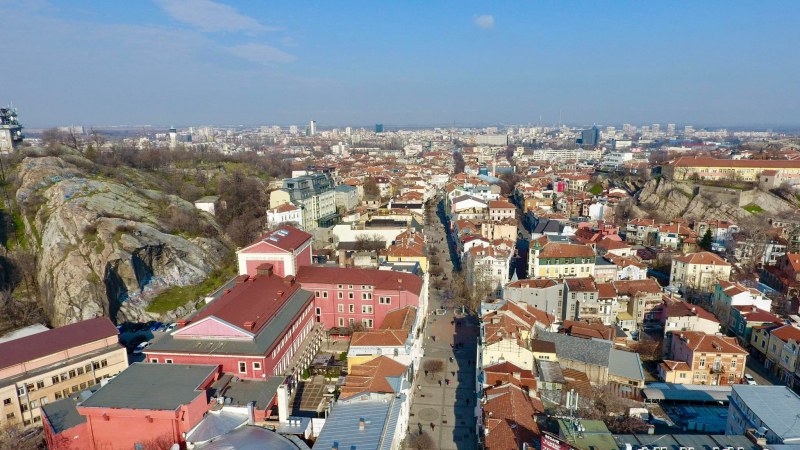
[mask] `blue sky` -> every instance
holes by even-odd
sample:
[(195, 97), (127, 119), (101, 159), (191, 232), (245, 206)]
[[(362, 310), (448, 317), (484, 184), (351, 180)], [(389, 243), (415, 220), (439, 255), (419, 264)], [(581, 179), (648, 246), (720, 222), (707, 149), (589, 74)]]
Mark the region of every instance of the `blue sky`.
[(0, 0), (4, 27), (0, 75), (0, 105), (14, 101), (26, 126), (145, 124), (163, 125), (236, 124), (302, 124), (313, 118), (322, 126), (367, 125), (517, 124), (556, 123), (561, 112), (564, 122), (575, 124), (668, 123), (707, 125), (800, 125), (800, 28), (794, 23), (800, 12), (800, 2), (688, 1), (522, 1), (488, 2), (451, 1), (239, 2), (216, 0), (88, 1)]

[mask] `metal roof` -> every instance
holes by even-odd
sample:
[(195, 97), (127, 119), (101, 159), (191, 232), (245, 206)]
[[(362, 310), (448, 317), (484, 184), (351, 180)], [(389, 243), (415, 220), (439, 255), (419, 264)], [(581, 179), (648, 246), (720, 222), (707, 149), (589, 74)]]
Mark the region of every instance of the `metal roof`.
[(784, 443), (800, 440), (800, 396), (786, 386), (735, 385), (733, 391), (759, 420), (776, 435), (781, 437)]
[[(338, 401), (334, 406), (313, 448), (327, 450), (334, 448), (337, 443), (339, 449), (378, 450), (388, 450), (392, 448), (392, 441), (401, 406), (407, 397), (403, 394), (397, 397), (393, 395), (375, 395), (365, 394), (343, 401)], [(359, 423), (362, 418), (366, 421), (364, 430), (359, 429)]]
[(731, 386), (692, 385), (688, 385), (667, 383), (650, 383), (642, 392), (645, 397), (649, 400), (654, 400), (707, 402), (718, 401), (727, 402), (731, 391)]
[(42, 406), (42, 411), (53, 430), (54, 434), (57, 434), (86, 422), (86, 418), (78, 413), (76, 407), (78, 400), (78, 396), (74, 395)]
[(641, 380), (645, 379), (644, 373), (640, 358), (638, 354), (633, 352), (629, 352), (612, 348), (609, 359), (609, 374), (630, 379)]
[(218, 370), (218, 366), (208, 365), (158, 364), (135, 363), (122, 372), (78, 406), (89, 407), (152, 410), (166, 410), (173, 411), (197, 398), (203, 392), (199, 388), (202, 382)]
[(585, 339), (564, 334), (543, 331), (539, 334), (538, 339), (555, 343), (558, 358), (564, 358), (604, 367), (609, 367), (612, 344), (610, 341), (595, 339)]
[(187, 434), (186, 438), (187, 442), (196, 443), (203, 443), (224, 435), (244, 425), (248, 422), (249, 418), (247, 411), (231, 411), (226, 409), (222, 409), (216, 411), (212, 410)]

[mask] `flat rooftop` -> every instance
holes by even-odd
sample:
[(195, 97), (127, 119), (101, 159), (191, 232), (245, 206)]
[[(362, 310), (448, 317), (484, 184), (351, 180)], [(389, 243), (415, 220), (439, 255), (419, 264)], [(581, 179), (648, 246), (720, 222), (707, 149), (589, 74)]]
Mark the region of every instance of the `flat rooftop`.
[(173, 411), (195, 399), (202, 391), (199, 386), (219, 368), (214, 365), (195, 365), (135, 363), (122, 372), (86, 400), (80, 403), (78, 407), (88, 407), (151, 410), (166, 410)]
[(772, 432), (781, 437), (786, 442), (792, 442), (800, 439), (800, 397), (788, 387), (781, 386), (735, 385), (732, 392), (739, 396), (745, 404)]

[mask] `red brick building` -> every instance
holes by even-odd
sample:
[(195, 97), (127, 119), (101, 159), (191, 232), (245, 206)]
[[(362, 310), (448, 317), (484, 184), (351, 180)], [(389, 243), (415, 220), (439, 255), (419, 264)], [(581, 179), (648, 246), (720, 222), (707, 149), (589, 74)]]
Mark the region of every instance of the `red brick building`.
[(417, 307), (419, 311), (426, 311), (427, 291), (424, 287), (423, 279), (410, 273), (372, 269), (302, 266), (296, 278), (305, 289), (313, 293), (316, 321), (322, 323), (326, 329), (348, 327), (360, 323), (366, 330), (380, 327), (386, 314), (390, 311), (409, 306)]
[(311, 292), (302, 289), (293, 276), (282, 277), (272, 272), (272, 264), (262, 263), (254, 275), (240, 275), (236, 280), (236, 285), (184, 323), (180, 322), (177, 330), (155, 341), (146, 351), (147, 361), (153, 363), (198, 364), (217, 364), (222, 366), (222, 370), (243, 379), (261, 380), (275, 375), (290, 374), (299, 375), (311, 360), (318, 347), (321, 338), (314, 326), (314, 300)]

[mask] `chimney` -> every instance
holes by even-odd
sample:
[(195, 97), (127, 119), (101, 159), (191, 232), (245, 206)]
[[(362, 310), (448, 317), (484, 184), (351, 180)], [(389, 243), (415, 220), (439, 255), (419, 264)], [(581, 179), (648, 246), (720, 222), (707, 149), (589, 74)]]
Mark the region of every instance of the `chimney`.
[(365, 429), (366, 423), (364, 418), (360, 418), (359, 421), (359, 429), (360, 431), (364, 431)]
[(278, 408), (278, 417), (280, 423), (288, 423), (288, 389), (286, 384), (282, 384), (277, 388)]
[(296, 279), (295, 277), (290, 275), (291, 276), (287, 276), (283, 279), (283, 283), (288, 286), (292, 286), (296, 283)]
[(262, 263), (256, 267), (256, 274), (258, 275), (269, 276), (267, 277), (272, 276), (273, 272), (273, 264), (269, 263)]
[(248, 403), (248, 417), (247, 424), (250, 425), (254, 425), (255, 421), (254, 414), (254, 409), (255, 401)]

